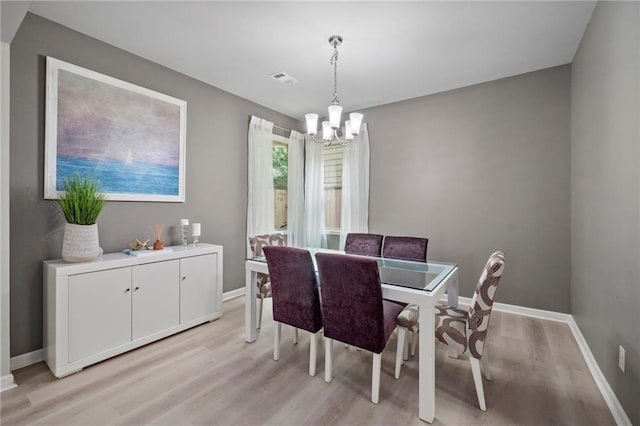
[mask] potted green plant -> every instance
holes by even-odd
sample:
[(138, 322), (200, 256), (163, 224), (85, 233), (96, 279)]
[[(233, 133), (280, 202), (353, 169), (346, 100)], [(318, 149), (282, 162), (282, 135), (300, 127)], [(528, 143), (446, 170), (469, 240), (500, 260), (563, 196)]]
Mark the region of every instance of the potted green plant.
[(64, 179), (64, 191), (57, 201), (67, 221), (64, 232), (62, 251), (62, 257), (67, 262), (87, 262), (97, 258), (101, 250), (99, 246), (98, 231), (96, 220), (103, 208), (106, 201), (104, 194), (99, 191), (97, 182), (89, 178), (84, 178), (76, 175), (72, 179)]

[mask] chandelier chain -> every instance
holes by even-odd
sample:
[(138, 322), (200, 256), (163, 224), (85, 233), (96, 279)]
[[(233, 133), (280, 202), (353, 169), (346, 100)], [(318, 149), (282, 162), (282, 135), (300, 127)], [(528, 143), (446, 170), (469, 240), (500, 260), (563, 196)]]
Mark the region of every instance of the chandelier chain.
[(334, 90), (332, 102), (332, 105), (338, 105), (339, 103), (337, 89), (337, 69), (338, 53), (337, 44), (339, 44), (335, 41), (333, 42), (334, 52), (331, 58), (330, 62), (334, 67)]

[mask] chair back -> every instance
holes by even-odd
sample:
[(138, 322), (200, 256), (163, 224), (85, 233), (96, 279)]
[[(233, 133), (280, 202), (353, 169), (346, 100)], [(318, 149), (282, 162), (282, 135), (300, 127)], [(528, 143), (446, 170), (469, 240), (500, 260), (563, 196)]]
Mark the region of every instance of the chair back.
[(427, 251), (428, 239), (426, 238), (407, 237), (389, 236), (385, 236), (382, 253), (382, 257), (416, 261), (422, 262), (426, 262), (427, 258)]
[(322, 308), (324, 323), (324, 335), (329, 338), (337, 340), (378, 354), (384, 349), (386, 342), (384, 324), (384, 314), (381, 284), (376, 260), (362, 257), (338, 254), (316, 253), (316, 259), (320, 278), (322, 298)]
[(497, 288), (504, 270), (505, 262), (505, 254), (501, 251), (495, 251), (489, 258), (478, 281), (469, 309), (469, 313), (466, 332), (468, 343), (468, 350), (470, 355), (478, 359), (482, 357), (488, 327)]
[(346, 237), (345, 247), (344, 249), (346, 253), (365, 255), (380, 257), (383, 239), (383, 235), (363, 233), (349, 233)]
[(315, 333), (322, 328), (322, 315), (314, 266), (310, 253), (306, 250), (291, 247), (265, 246), (263, 249), (267, 262), (271, 279), (271, 286), (273, 302), (273, 320)]
[(273, 234), (267, 234), (254, 236), (249, 238), (249, 241), (252, 254), (255, 257), (259, 257), (263, 256), (263, 247), (268, 246), (285, 246), (286, 244), (285, 236), (283, 234), (275, 233)]
[[(263, 257), (263, 248), (266, 246), (285, 246), (286, 244), (285, 238), (283, 234), (275, 233), (277, 234), (267, 234), (254, 236), (249, 238), (250, 247), (253, 257)], [(269, 297), (271, 292), (270, 288), (267, 284), (271, 281), (269, 275), (259, 272), (256, 275), (256, 283), (259, 290), (258, 297)]]

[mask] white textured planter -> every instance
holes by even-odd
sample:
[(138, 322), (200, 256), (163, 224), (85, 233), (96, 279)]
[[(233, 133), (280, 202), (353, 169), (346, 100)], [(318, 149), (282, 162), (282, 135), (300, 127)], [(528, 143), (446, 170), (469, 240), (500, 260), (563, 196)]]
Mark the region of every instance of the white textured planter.
[(92, 261), (97, 258), (100, 253), (97, 224), (89, 225), (79, 225), (66, 223), (65, 228), (62, 249), (62, 257), (64, 261), (72, 263)]

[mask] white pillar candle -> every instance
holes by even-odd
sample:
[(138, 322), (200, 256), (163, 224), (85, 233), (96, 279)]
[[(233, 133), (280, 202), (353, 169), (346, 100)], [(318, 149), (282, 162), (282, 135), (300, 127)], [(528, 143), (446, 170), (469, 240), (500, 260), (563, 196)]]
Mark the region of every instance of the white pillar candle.
[(192, 236), (196, 237), (201, 235), (201, 224), (199, 223), (193, 223), (192, 226)]
[(189, 224), (189, 219), (180, 219), (180, 225), (183, 226), (188, 226)]

